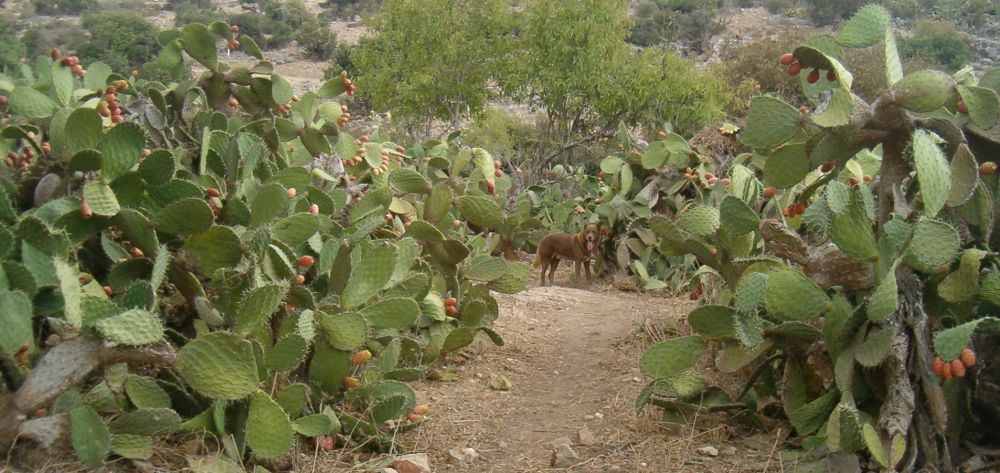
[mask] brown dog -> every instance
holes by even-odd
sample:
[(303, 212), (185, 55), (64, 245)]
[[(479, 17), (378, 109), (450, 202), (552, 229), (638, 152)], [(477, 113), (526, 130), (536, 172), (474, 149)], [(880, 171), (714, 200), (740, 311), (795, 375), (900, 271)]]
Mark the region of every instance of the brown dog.
[(560, 233), (549, 234), (540, 241), (533, 263), (534, 268), (541, 267), (541, 285), (546, 285), (546, 271), (549, 271), (549, 284), (553, 282), (554, 275), (561, 257), (575, 262), (576, 281), (580, 280), (580, 269), (582, 264), (585, 269), (588, 285), (591, 281), (590, 258), (596, 250), (602, 233), (601, 223), (595, 224), (590, 223), (585, 225), (582, 231), (576, 234)]

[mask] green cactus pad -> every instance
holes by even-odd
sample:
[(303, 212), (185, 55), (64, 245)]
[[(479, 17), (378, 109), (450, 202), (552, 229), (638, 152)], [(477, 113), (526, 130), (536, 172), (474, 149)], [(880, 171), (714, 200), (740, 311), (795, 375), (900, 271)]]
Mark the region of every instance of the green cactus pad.
[(958, 234), (954, 227), (947, 223), (939, 220), (923, 218), (914, 225), (910, 242), (904, 255), (904, 262), (918, 271), (926, 273), (932, 273), (945, 270), (957, 256), (961, 242)]
[(320, 317), (319, 322), (322, 332), (332, 346), (340, 350), (353, 350), (363, 345), (367, 339), (368, 331), (368, 325), (364, 317), (360, 314), (347, 312), (331, 315), (320, 312)]
[(481, 148), (472, 148), (472, 162), (483, 175), (486, 181), (491, 183), (496, 181), (495, 174), (495, 166), (493, 157), (485, 150)]
[(865, 208), (859, 196), (855, 194), (851, 196), (851, 200), (846, 212), (838, 214), (834, 213), (828, 232), (832, 240), (844, 253), (858, 260), (872, 260), (878, 256), (878, 246), (872, 228), (872, 223)]
[(912, 149), (922, 196), (924, 203), (924, 209), (927, 216), (934, 217), (943, 207), (949, 196), (952, 179), (950, 165), (937, 144), (937, 136), (923, 130), (914, 131)]
[(302, 311), (297, 318), (296, 323), (295, 333), (307, 342), (311, 343), (314, 339), (316, 334), (316, 328), (314, 316), (314, 312), (308, 309)]
[(70, 424), (70, 436), (73, 448), (78, 458), (90, 468), (97, 469), (104, 463), (104, 459), (110, 451), (111, 441), (109, 430), (95, 410), (89, 406), (83, 405), (71, 410), (69, 414)]
[(287, 415), (278, 404), (262, 391), (258, 390), (251, 395), (246, 425), (246, 441), (256, 457), (264, 459), (276, 458), (283, 455), (292, 448), (294, 441), (292, 425)]
[(699, 236), (708, 236), (714, 234), (720, 226), (718, 210), (712, 207), (702, 205), (698, 205), (688, 209), (679, 215), (676, 220), (677, 226), (689, 233)]
[(412, 299), (406, 298), (391, 298), (382, 300), (375, 304), (363, 309), (360, 313), (368, 320), (372, 327), (378, 330), (387, 329), (403, 330), (414, 323), (420, 313), (420, 309), (416, 302)]
[(41, 119), (50, 117), (56, 111), (58, 104), (47, 96), (27, 86), (17, 86), (10, 92), (8, 105), (11, 112), (21, 117), (32, 119)]
[(474, 281), (488, 282), (493, 281), (501, 277), (506, 273), (507, 267), (507, 263), (503, 259), (486, 255), (481, 255), (474, 258), (468, 262), (463, 271), (463, 275), (467, 278)]
[(463, 327), (455, 329), (448, 333), (445, 339), (441, 350), (442, 354), (453, 352), (463, 348), (471, 344), (475, 340), (476, 330), (471, 328)]
[(102, 154), (101, 167), (101, 176), (107, 182), (111, 182), (127, 173), (139, 163), (145, 141), (145, 137), (141, 128), (138, 124), (130, 122), (124, 122), (109, 131), (105, 136), (100, 150)]
[(83, 315), (81, 309), (81, 290), (78, 272), (62, 259), (57, 257), (53, 261), (56, 276), (59, 282), (59, 288), (64, 301), (63, 308), (64, 316), (67, 322), (77, 327), (82, 326), (83, 320)]
[(337, 350), (327, 343), (315, 343), (315, 350), (308, 369), (309, 382), (327, 394), (336, 394), (343, 388), (342, 379), (348, 375), (352, 367), (351, 358), (351, 351)]
[(404, 383), (398, 381), (386, 380), (382, 380), (371, 384), (356, 391), (355, 394), (360, 399), (364, 399), (376, 405), (385, 400), (398, 396), (403, 398), (404, 402), (396, 407), (395, 412), (387, 412), (382, 415), (388, 415), (387, 419), (401, 418), (409, 413), (416, 405), (416, 394), (411, 387)]
[(146, 377), (134, 375), (129, 375), (124, 384), (124, 389), (133, 405), (139, 408), (169, 408), (171, 404), (170, 396), (153, 379)]
[(111, 187), (100, 181), (91, 181), (84, 185), (83, 197), (95, 215), (112, 217), (116, 215), (120, 210), (120, 205), (114, 192)]
[(709, 339), (721, 339), (734, 338), (736, 334), (734, 329), (736, 314), (736, 310), (728, 306), (716, 305), (705, 305), (697, 308), (687, 315), (687, 320), (691, 327), (700, 335)]
[(982, 325), (989, 328), (992, 333), (996, 333), (1000, 326), (1000, 319), (993, 317), (983, 317), (939, 332), (935, 335), (933, 340), (934, 350), (940, 358), (946, 361), (951, 361), (959, 357), (962, 350), (968, 347), (972, 339), (973, 333)]
[(975, 296), (979, 285), (979, 271), (982, 259), (989, 254), (981, 249), (970, 248), (965, 250), (961, 255), (959, 268), (944, 278), (938, 285), (937, 292), (946, 301), (957, 304), (968, 300)]
[(185, 26), (181, 34), (181, 39), (185, 52), (209, 70), (215, 70), (218, 64), (215, 42), (215, 38), (203, 24), (192, 23)]
[(760, 221), (758, 214), (751, 209), (743, 200), (733, 196), (726, 196), (720, 204), (720, 220), (721, 228), (729, 234), (735, 236), (742, 235), (757, 229)]
[(362, 305), (382, 289), (392, 276), (394, 270), (396, 257), (396, 249), (392, 246), (380, 246), (362, 259), (359, 264), (354, 266), (349, 280), (341, 295), (341, 303), (344, 308), (350, 309)]
[(125, 458), (136, 460), (147, 460), (152, 457), (154, 451), (152, 438), (148, 436), (125, 434), (113, 434), (110, 439), (110, 452)]
[(860, 421), (857, 409), (850, 403), (841, 402), (832, 412), (827, 423), (827, 444), (831, 451), (835, 452), (848, 453), (855, 451), (861, 446), (861, 442)]
[(141, 212), (130, 209), (123, 209), (112, 221), (124, 234), (133, 244), (141, 249), (146, 253), (151, 254), (155, 253), (159, 247), (158, 240), (156, 234), (153, 230), (154, 226)]
[(968, 110), (968, 114), (974, 124), (979, 127), (984, 129), (988, 129), (994, 126), (1000, 116), (1000, 103), (998, 103), (997, 93), (994, 90), (982, 87), (963, 85), (958, 85), (957, 90), (962, 99), (965, 103)]
[(307, 212), (305, 213), (298, 213), (275, 222), (271, 227), (271, 231), (274, 238), (290, 246), (295, 246), (305, 242), (320, 230), (321, 223), (318, 217)]
[(442, 321), (446, 320), (446, 311), (443, 299), (439, 293), (433, 291), (428, 293), (420, 304), (421, 311), (424, 316), (432, 320)]
[(287, 293), (288, 286), (279, 284), (272, 284), (259, 287), (252, 290), (244, 297), (237, 312), (236, 329), (242, 333), (248, 333), (267, 320), (268, 317), (276, 311)]
[(503, 224), (503, 215), (502, 211), (496, 203), (494, 199), (482, 196), (467, 196), (458, 197), (458, 207), (463, 217), (473, 224), (483, 227), (490, 228), (496, 228)]
[(770, 274), (768, 278), (765, 305), (769, 314), (782, 320), (804, 320), (821, 315), (830, 309), (830, 300), (818, 286), (798, 270), (787, 269)]
[(934, 70), (924, 70), (907, 75), (893, 85), (889, 92), (894, 94), (899, 104), (903, 107), (913, 112), (924, 113), (933, 111), (957, 101), (957, 94), (954, 79), (946, 73)]
[(310, 346), (303, 338), (296, 334), (290, 334), (279, 339), (271, 349), (265, 355), (267, 368), (273, 371), (288, 371), (297, 367), (305, 358)]
[(424, 213), (424, 219), (433, 224), (441, 223), (447, 216), (452, 204), (452, 194), (451, 190), (446, 183), (441, 183), (434, 187), (425, 202)]
[(807, 173), (809, 166), (809, 159), (806, 153), (805, 145), (800, 143), (794, 143), (777, 148), (766, 160), (764, 166), (764, 185), (780, 188), (788, 188), (800, 183)]
[(527, 289), (527, 284), (531, 269), (530, 265), (522, 263), (508, 263), (506, 273), (501, 277), (491, 283), (490, 288), (500, 293), (513, 294), (523, 291)]
[(160, 341), (164, 334), (164, 327), (162, 322), (156, 314), (144, 309), (132, 309), (117, 315), (101, 319), (95, 322), (94, 325), (106, 339), (117, 343), (134, 346), (151, 344)]
[(442, 242), (445, 240), (445, 236), (437, 228), (425, 221), (421, 220), (415, 220), (406, 230), (406, 234), (423, 241), (438, 242)]
[(381, 424), (389, 420), (401, 417), (401, 408), (406, 402), (406, 397), (399, 395), (395, 395), (380, 400), (374, 403), (371, 409), (371, 415), (372, 419), (375, 424)]
[(757, 96), (751, 100), (746, 129), (739, 137), (739, 141), (752, 148), (770, 148), (786, 142), (798, 133), (801, 129), (800, 123), (801, 113), (794, 107), (778, 99), (768, 96)]
[(871, 4), (863, 7), (843, 26), (837, 39), (840, 44), (852, 48), (864, 48), (872, 46), (882, 41), (889, 26), (891, 17), (888, 11), (880, 5)]
[(706, 342), (699, 336), (684, 336), (660, 342), (647, 349), (640, 361), (640, 367), (643, 373), (655, 379), (668, 377), (691, 367), (699, 359), (706, 348)]
[(116, 434), (147, 435), (160, 435), (172, 433), (178, 429), (181, 423), (181, 417), (170, 408), (143, 408), (127, 412), (114, 419), (109, 426), (111, 431)]
[(74, 155), (80, 151), (96, 149), (100, 141), (102, 124), (100, 115), (95, 109), (85, 108), (79, 108), (72, 112), (67, 119), (65, 125), (65, 140), (68, 153)]
[(173, 203), (157, 211), (153, 217), (153, 223), (159, 231), (170, 234), (183, 235), (202, 232), (208, 230), (214, 222), (214, 216), (211, 209), (205, 201), (199, 198), (187, 198)]
[(427, 194), (431, 192), (431, 183), (421, 174), (411, 169), (405, 168), (395, 168), (389, 175), (389, 183), (397, 192), (408, 193)]
[(888, 455), (885, 450), (882, 440), (875, 428), (871, 423), (864, 423), (862, 427), (862, 437), (867, 448), (871, 454), (873, 459), (881, 466), (886, 469), (891, 469)]
[(12, 292), (0, 292), (0, 323), (4, 328), (0, 332), (0, 353), (12, 355), (18, 351), (26, 341), (31, 348), (35, 343), (32, 328), (32, 304), (29, 298), (23, 293), (19, 291)]
[(869, 319), (875, 321), (880, 321), (885, 319), (895, 312), (898, 306), (898, 291), (896, 273), (896, 264), (895, 262), (872, 294), (868, 302), (867, 314)]
[(160, 186), (168, 183), (174, 176), (176, 169), (177, 162), (172, 153), (166, 150), (159, 150), (154, 152), (139, 164), (139, 174), (146, 183), (151, 186)]
[(324, 414), (313, 415), (301, 417), (292, 422), (292, 427), (294, 431), (306, 437), (316, 437), (336, 433), (333, 428), (334, 424), (331, 416)]
[(837, 405), (837, 391), (829, 391), (820, 397), (796, 409), (789, 417), (789, 419), (799, 436), (806, 436), (820, 429), (827, 420), (830, 414)]
[(251, 212), (251, 226), (258, 227), (267, 224), (282, 212), (288, 208), (287, 190), (279, 184), (275, 183), (271, 183), (259, 189), (257, 193), (254, 197), (250, 206)]
[(897, 335), (897, 330), (895, 326), (890, 325), (880, 329), (869, 332), (866, 337), (864, 342), (858, 345), (854, 350), (856, 362), (865, 367), (874, 367), (880, 365), (888, 354)]
[(236, 334), (227, 332), (212, 332), (198, 337), (180, 349), (178, 367), (181, 375), (194, 390), (212, 399), (235, 400), (243, 398), (256, 390), (258, 381), (257, 369), (251, 344)]
[[(978, 292), (978, 298), (989, 303), (995, 307), (1000, 307), (1000, 272), (995, 270), (984, 273)], [(5, 346), (0, 342), (0, 350)]]
[(963, 143), (958, 147), (951, 160), (950, 165), (950, 170), (951, 182), (949, 195), (947, 199), (947, 205), (950, 207), (957, 207), (969, 201), (975, 193), (976, 187), (979, 181), (978, 170), (978, 163), (966, 144)]
[(243, 256), (242, 241), (231, 228), (224, 226), (214, 226), (206, 231), (191, 235), (184, 244), (184, 250), (190, 252), (195, 255), (198, 264), (204, 274), (212, 274), (218, 269), (238, 266)]

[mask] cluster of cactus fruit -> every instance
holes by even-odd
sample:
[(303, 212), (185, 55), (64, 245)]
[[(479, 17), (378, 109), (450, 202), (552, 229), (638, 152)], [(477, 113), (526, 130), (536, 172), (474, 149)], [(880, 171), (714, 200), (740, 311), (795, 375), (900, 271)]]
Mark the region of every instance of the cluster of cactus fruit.
[(452, 136), (403, 148), (376, 131), (361, 143), (344, 131), (346, 110), (335, 98), (354, 90), (347, 77), (336, 78), (299, 97), (263, 57), (251, 37), (241, 37), (238, 47), (260, 61), (251, 67), (232, 67), (217, 59), (218, 42), (233, 47), (237, 27), (193, 24), (162, 34), (161, 67), (186, 67), (189, 57), (206, 68), (196, 79), (177, 83), (118, 76), (103, 64), (90, 64), (82, 78), (49, 56), (0, 77), (4, 117), (0, 124), (0, 152), (17, 156), (0, 180), (0, 308), (0, 446), (6, 450), (17, 438), (57, 452), (66, 438), (81, 462), (96, 469), (111, 456), (148, 460), (158, 439), (181, 433), (218, 439), (224, 462), (235, 464), (279, 457), (293, 450), (296, 436), (318, 439), (313, 445), (326, 450), (338, 445), (389, 448), (396, 430), (419, 424), (428, 411), (406, 383), (427, 376), (441, 357), (469, 345), (481, 333), (499, 345), (503, 341), (491, 328), (499, 309), (490, 291), (514, 293), (525, 288), (529, 267), (493, 256), (497, 234), (520, 220), (505, 213), (490, 194), (506, 192), (511, 185), (484, 150), (459, 147)]
[[(983, 351), (995, 352), (1000, 320), (990, 315), (1000, 308), (1000, 262), (991, 248), (997, 243), (995, 198), (997, 190), (995, 157), (1000, 150), (1000, 69), (977, 76), (970, 67), (951, 75), (933, 70), (903, 75), (888, 11), (875, 5), (863, 7), (836, 35), (819, 35), (779, 60), (793, 75), (806, 68), (814, 71), (801, 81), (805, 95), (816, 104), (808, 115), (766, 93), (752, 99), (746, 127), (737, 138), (753, 151), (737, 156), (728, 172), (732, 185), (715, 187), (680, 206), (676, 217), (651, 216), (646, 222), (654, 237), (643, 239), (664, 254), (693, 253), (714, 282), (703, 303), (686, 317), (694, 333), (660, 342), (643, 354), (641, 368), (652, 380), (637, 400), (637, 406), (658, 405), (670, 421), (704, 409), (730, 412), (751, 425), (765, 426), (764, 417), (786, 417), (803, 446), (811, 451), (802, 458), (825, 470), (826, 453), (863, 455), (886, 470), (955, 470), (961, 445), (999, 420), (990, 411), (997, 398), (996, 373)], [(851, 92), (853, 77), (841, 62), (844, 48), (866, 48), (880, 45), (884, 52), (888, 90), (871, 105)], [(742, 391), (732, 394), (712, 385), (695, 369), (711, 346), (718, 371), (750, 375)], [(689, 169), (687, 180), (705, 178)], [(818, 81), (819, 71), (827, 71), (828, 82)]]

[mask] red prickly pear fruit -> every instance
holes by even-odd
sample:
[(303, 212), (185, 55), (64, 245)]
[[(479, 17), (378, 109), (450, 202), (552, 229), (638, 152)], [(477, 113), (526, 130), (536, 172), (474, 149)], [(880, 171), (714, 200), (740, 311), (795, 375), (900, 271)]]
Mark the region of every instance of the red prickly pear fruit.
[(823, 164), (822, 164), (820, 168), (820, 171), (824, 173), (830, 172), (833, 168), (835, 163), (827, 162)]
[(452, 306), (456, 305), (457, 301), (457, 299), (453, 297), (448, 297), (444, 302), (445, 306)]
[(658, 138), (662, 140), (667, 138), (667, 134), (666, 132), (661, 130), (662, 131), (658, 131), (657, 134)]
[(232, 108), (237, 108), (239, 105), (239, 101), (234, 97), (230, 98), (228, 102), (228, 106)]
[(215, 188), (208, 188), (205, 193), (211, 197), (219, 197), (221, 194), (219, 190)]
[(943, 377), (943, 367), (944, 363), (942, 359), (936, 356), (932, 363), (934, 374), (938, 377)]
[(716, 247), (712, 247), (710, 251), (713, 256), (717, 255), (718, 254), (718, 250)]
[(311, 267), (315, 263), (315, 259), (310, 255), (305, 255), (297, 259), (297, 263), (301, 266), (307, 268)]
[(793, 76), (797, 76), (801, 71), (803, 67), (801, 63), (797, 62), (792, 62), (788, 67), (787, 71), (789, 75)]
[(102, 288), (106, 295), (109, 297), (113, 294), (113, 291), (111, 287), (106, 285)]
[(723, 177), (722, 182), (725, 187), (729, 187), (731, 184), (731, 180), (728, 178), (724, 178)]
[(461, 226), (462, 222), (458, 219), (454, 219), (456, 220), (453, 220), (453, 227), (457, 228)]
[(976, 361), (976, 356), (974, 352), (969, 348), (965, 348), (961, 351), (960, 358), (964, 366), (969, 367), (975, 365)]
[(956, 377), (960, 378), (965, 376), (966, 372), (966, 368), (961, 359), (956, 359), (951, 361), (951, 366), (952, 374)]
[(858, 180), (856, 177), (851, 177), (849, 180), (849, 186), (853, 186), (857, 185), (859, 181)]
[(873, 181), (873, 177), (870, 175), (866, 175), (862, 177), (865, 182), (871, 182)]
[(810, 112), (809, 108), (804, 106), (801, 106), (799, 110), (802, 115), (808, 115)]
[(786, 53), (781, 56), (779, 61), (781, 65), (788, 66), (794, 63), (795, 61), (793, 53)]
[(81, 202), (80, 210), (81, 216), (85, 219), (89, 219), (93, 216), (93, 212), (88, 202), (85, 200)]
[(122, 122), (123, 121), (123, 117), (120, 115), (112, 115), (112, 123), (117, 124)]
[(820, 77), (820, 73), (818, 69), (813, 69), (807, 77), (807, 82), (811, 84), (812, 84), (816, 83), (819, 79)]
[(504, 172), (500, 169), (496, 169), (495, 173), (495, 177), (502, 177), (504, 174)]
[(980, 175), (989, 175), (995, 173), (997, 170), (997, 164), (993, 162), (986, 162), (979, 166), (978, 171)]
[(318, 215), (319, 213), (319, 206), (316, 204), (311, 204), (309, 210), (310, 214), (314, 215)]
[(494, 194), (495, 192), (495, 184), (492, 182), (487, 182), (487, 189), (490, 194)]
[(136, 258), (140, 258), (144, 257), (144, 253), (140, 248), (136, 247), (133, 247), (131, 251), (131, 255)]
[(827, 80), (832, 82), (837, 80), (837, 75), (835, 71), (833, 70), (829, 70), (826, 75)]
[(9, 102), (8, 96), (0, 95), (0, 106), (6, 106)]
[(943, 362), (942, 367), (942, 377), (946, 380), (950, 380), (953, 376), (952, 365), (947, 362)]
[(414, 407), (411, 413), (414, 414), (422, 416), (427, 414), (429, 411), (429, 406), (426, 404), (422, 404)]
[(353, 365), (358, 366), (356, 365), (361, 365), (367, 362), (372, 357), (372, 353), (368, 349), (357, 352), (353, 355), (351, 360)]
[(292, 188), (288, 188), (286, 191), (287, 197), (290, 199), (294, 198), (297, 194), (297, 190), (293, 187)]
[(294, 277), (293, 282), (296, 285), (300, 285), (304, 284), (305, 280), (305, 279), (304, 275), (299, 274)]
[(457, 313), (457, 308), (454, 306), (446, 306), (446, 310), (447, 314), (452, 315), (453, 315)]
[(234, 25), (231, 25), (230, 29), (232, 33), (237, 33), (240, 31), (240, 27), (238, 25), (232, 24)]
[(777, 190), (775, 187), (768, 187), (763, 190), (762, 195), (765, 199), (769, 199), (771, 198), (776, 194)]
[(51, 48), (50, 51), (50, 56), (53, 61), (55, 61), (59, 60), (61, 56), (61, 51), (57, 48)]
[(350, 388), (355, 388), (360, 386), (360, 381), (356, 378), (351, 376), (347, 376), (342, 379), (342, 383), (345, 387)]
[(793, 216), (792, 213), (792, 208), (791, 207), (787, 207), (782, 210), (783, 215), (787, 218), (791, 218)]
[(961, 113), (968, 113), (968, 109), (966, 104), (964, 100), (960, 100), (957, 105), (957, 110)]
[(229, 44), (229, 49), (234, 50), (239, 49), (241, 43), (237, 40), (233, 39), (235, 40), (230, 41)]
[(704, 173), (704, 177), (708, 180), (710, 180), (716, 177), (713, 173), (709, 172), (705, 172), (707, 173)]

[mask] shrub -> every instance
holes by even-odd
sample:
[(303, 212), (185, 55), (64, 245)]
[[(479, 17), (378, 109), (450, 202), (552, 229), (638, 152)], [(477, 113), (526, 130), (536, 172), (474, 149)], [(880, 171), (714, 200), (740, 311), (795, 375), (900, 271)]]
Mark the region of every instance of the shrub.
[(158, 28), (137, 14), (121, 12), (109, 12), (85, 16), (81, 24), (91, 38), (77, 50), (81, 59), (90, 62), (103, 62), (117, 72), (125, 74), (145, 63), (152, 61), (162, 48), (157, 39)]
[(214, 9), (214, 0), (168, 0), (165, 9), (177, 12), (177, 11), (195, 9), (201, 10), (206, 9)]
[(322, 24), (315, 19), (309, 19), (296, 29), (295, 39), (298, 44), (305, 49), (307, 55), (315, 59), (325, 60), (330, 59), (337, 47), (337, 37), (326, 24)]
[(263, 14), (254, 12), (247, 12), (230, 16), (228, 22), (240, 26), (240, 34), (252, 37), (262, 49), (269, 50), (283, 47), (290, 43), (294, 35), (293, 29), (288, 25), (284, 23), (276, 21)]
[(763, 5), (767, 11), (773, 14), (784, 14), (795, 7), (796, 3), (795, 0), (764, 0)]
[(82, 27), (71, 21), (63, 20), (41, 22), (26, 30), (21, 38), (22, 43), (27, 47), (27, 54), (32, 57), (45, 54), (53, 47), (58, 47), (66, 51), (75, 50), (80, 44), (81, 38), (85, 38), (87, 33)]
[(735, 88), (748, 81), (761, 85), (762, 92), (774, 94), (787, 101), (797, 103), (802, 101), (798, 78), (777, 72), (773, 69), (778, 57), (790, 51), (810, 34), (810, 30), (797, 29), (786, 31), (780, 36), (742, 43), (724, 43), (721, 54), (721, 61), (727, 72), (721, 75)]
[(899, 39), (900, 51), (904, 59), (921, 59), (942, 69), (953, 72), (966, 65), (971, 61), (973, 56), (972, 51), (965, 36), (956, 30), (955, 26), (952, 22), (923, 20), (917, 23), (912, 37)]
[(32, 0), (31, 2), (34, 7), (36, 13), (46, 15), (77, 15), (98, 6), (98, 0)]
[(868, 0), (805, 0), (806, 6), (806, 11), (809, 18), (816, 26), (823, 26), (835, 24), (851, 15), (860, 7), (870, 2)]
[(8, 70), (16, 66), (19, 62), (20, 58), (24, 56), (26, 52), (26, 47), (17, 39), (14, 22), (7, 15), (0, 17), (0, 71)]
[[(327, 80), (336, 77), (343, 71), (347, 71), (350, 76), (355, 77), (357, 72), (352, 59), (352, 55), (356, 47), (344, 43), (340, 43), (333, 52), (330, 59), (330, 65), (324, 71), (324, 76)], [(363, 37), (362, 42), (366, 40)]]
[(207, 9), (186, 8), (176, 10), (174, 24), (178, 27), (193, 23), (210, 24), (216, 21), (221, 21), (225, 18), (222, 12), (214, 9)]

